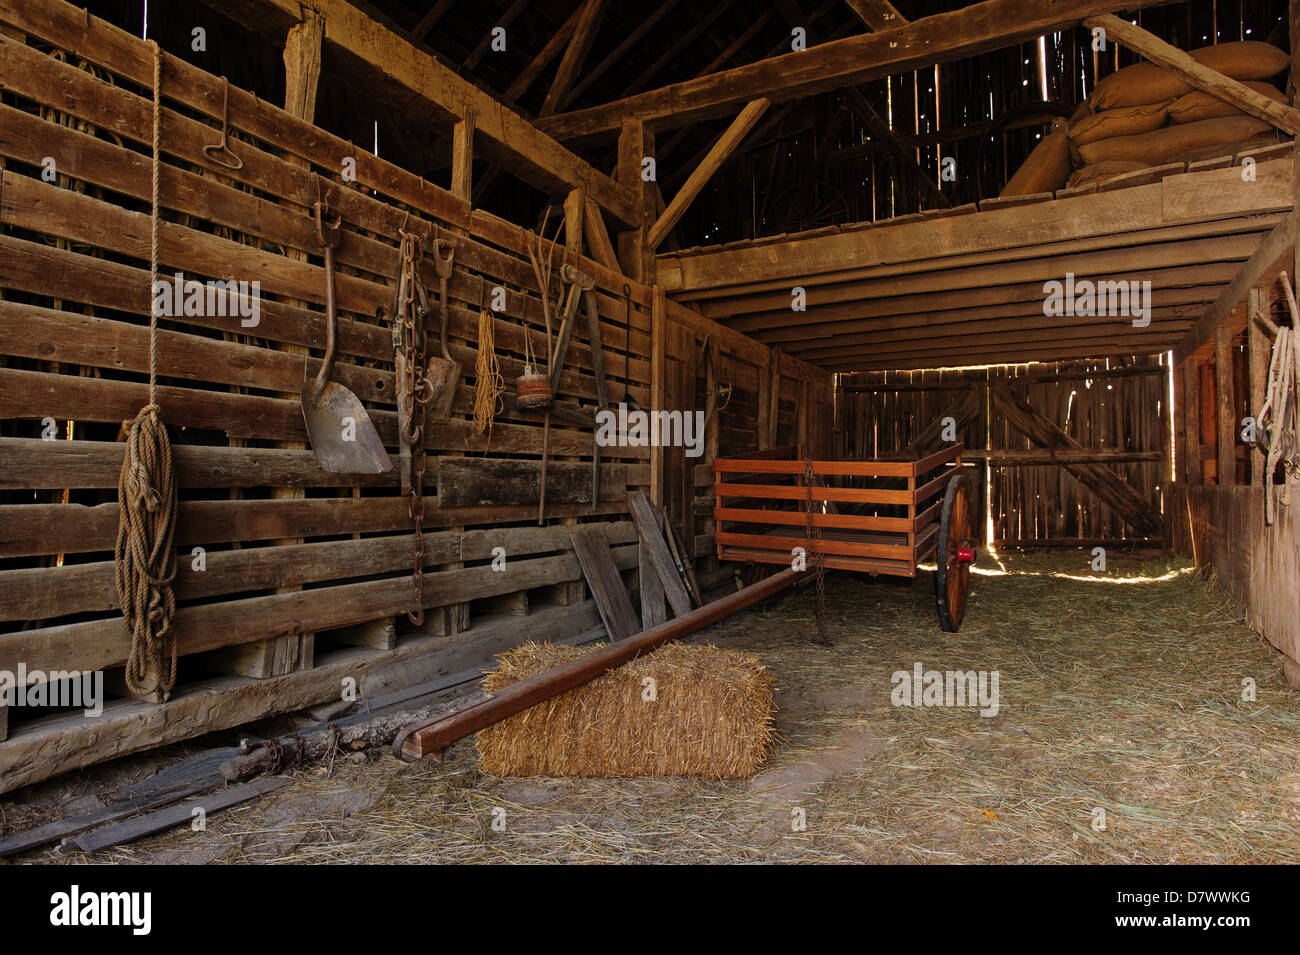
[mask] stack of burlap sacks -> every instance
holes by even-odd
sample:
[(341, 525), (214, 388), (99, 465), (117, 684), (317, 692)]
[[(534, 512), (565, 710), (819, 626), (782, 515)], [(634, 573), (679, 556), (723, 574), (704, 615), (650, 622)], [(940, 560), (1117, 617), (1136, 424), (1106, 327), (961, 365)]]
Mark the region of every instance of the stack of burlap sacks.
[[(1086, 185), (1157, 165), (1202, 158), (1209, 152), (1227, 155), (1274, 138), (1271, 125), (1241, 111), (1209, 93), (1197, 90), (1154, 63), (1143, 62), (1120, 70), (1103, 78), (1069, 121), (1058, 121), (1004, 188), (1002, 196), (1026, 195)], [(1224, 43), (1191, 51), (1190, 55), (1200, 63), (1283, 103), (1285, 94), (1272, 82), (1289, 66), (1289, 55), (1272, 45), (1254, 41)]]

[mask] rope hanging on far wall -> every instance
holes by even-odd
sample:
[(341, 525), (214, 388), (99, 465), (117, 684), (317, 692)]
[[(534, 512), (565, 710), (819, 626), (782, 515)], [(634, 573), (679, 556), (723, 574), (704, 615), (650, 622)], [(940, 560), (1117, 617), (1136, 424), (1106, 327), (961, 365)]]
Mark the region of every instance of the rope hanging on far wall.
[(499, 361), (495, 352), (494, 329), (494, 317), (490, 310), (481, 308), (478, 320), (478, 349), (476, 363), (476, 381), (474, 413), (475, 428), (480, 435), (487, 431), (489, 444), (491, 439), (491, 431), (495, 416), (503, 410), (502, 396), (505, 391), (505, 384), (500, 371)]
[[(131, 648), (125, 671), (126, 684), (134, 693), (167, 699), (176, 679), (175, 600), (172, 584), (175, 574), (175, 529), (178, 507), (177, 487), (170, 443), (157, 400), (157, 304), (151, 306), (150, 337), (149, 401), (131, 424), (119, 481), (119, 527), (115, 550), (116, 585), (120, 606), (131, 635)], [(157, 279), (159, 259), (160, 99), (162, 55), (156, 41), (149, 41), (154, 53), (152, 155), (152, 195), (150, 301), (154, 303), (153, 282)]]

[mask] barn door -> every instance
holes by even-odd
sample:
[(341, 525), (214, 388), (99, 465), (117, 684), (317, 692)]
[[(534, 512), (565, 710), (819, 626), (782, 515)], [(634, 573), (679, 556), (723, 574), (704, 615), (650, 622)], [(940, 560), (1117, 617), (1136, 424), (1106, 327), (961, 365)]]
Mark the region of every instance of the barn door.
[(1153, 358), (1121, 368), (1100, 368), (1076, 363), (1047, 372), (1006, 369), (989, 377), (989, 500), (994, 545), (1009, 546), (1165, 544), (1164, 498), (1169, 482), (1169, 402), (1167, 368)]

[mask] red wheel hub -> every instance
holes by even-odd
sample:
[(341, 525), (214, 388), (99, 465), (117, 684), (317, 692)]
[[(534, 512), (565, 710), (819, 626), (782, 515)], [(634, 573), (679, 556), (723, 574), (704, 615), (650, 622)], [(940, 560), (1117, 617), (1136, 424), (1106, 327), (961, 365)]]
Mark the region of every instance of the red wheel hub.
[(972, 564), (975, 562), (975, 553), (973, 548), (962, 546), (957, 547), (957, 560), (959, 563)]

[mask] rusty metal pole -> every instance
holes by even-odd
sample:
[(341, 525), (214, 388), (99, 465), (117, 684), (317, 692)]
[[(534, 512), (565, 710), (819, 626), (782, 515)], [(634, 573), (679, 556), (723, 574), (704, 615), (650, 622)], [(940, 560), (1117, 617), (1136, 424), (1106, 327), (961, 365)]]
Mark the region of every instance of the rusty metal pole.
[(606, 672), (665, 643), (697, 631), (782, 590), (809, 576), (810, 572), (788, 569), (691, 612), (585, 655), (544, 673), (517, 682), (475, 704), (432, 721), (405, 727), (394, 740), (393, 751), (396, 758), (412, 762), (430, 754), (440, 758), (450, 744), (512, 715), (592, 680)]

